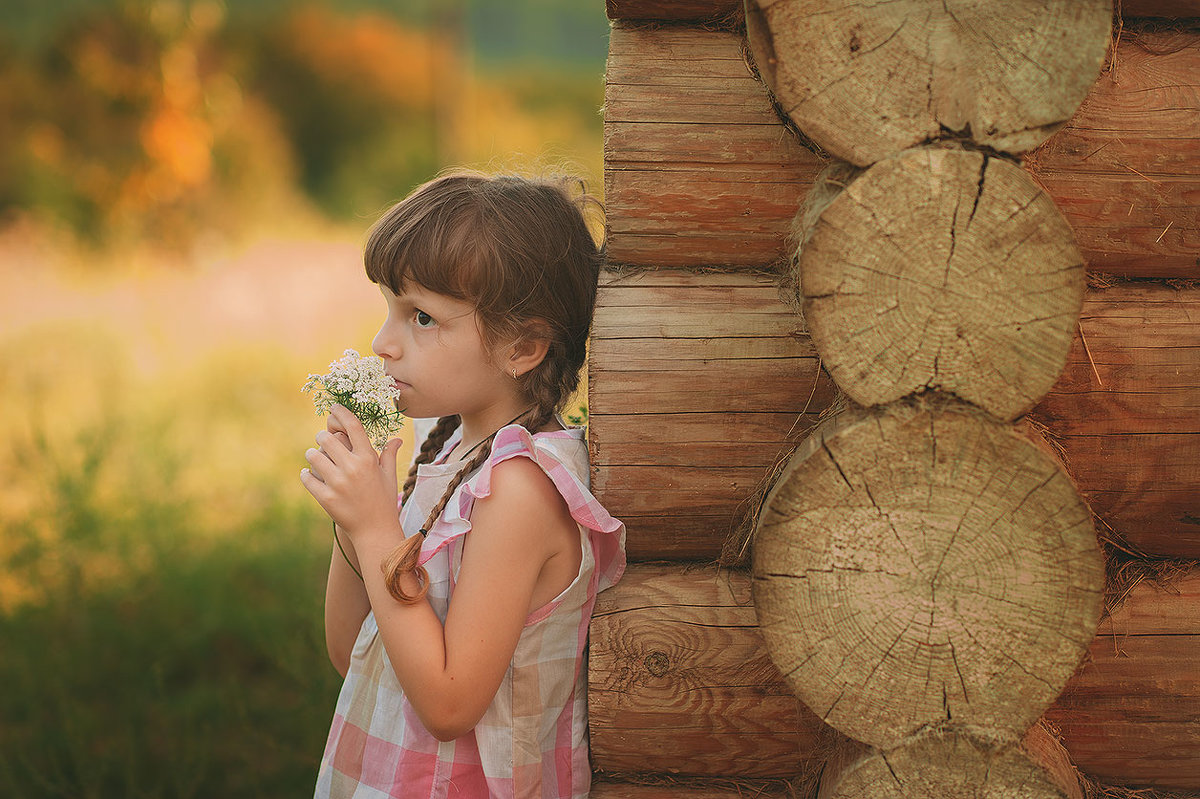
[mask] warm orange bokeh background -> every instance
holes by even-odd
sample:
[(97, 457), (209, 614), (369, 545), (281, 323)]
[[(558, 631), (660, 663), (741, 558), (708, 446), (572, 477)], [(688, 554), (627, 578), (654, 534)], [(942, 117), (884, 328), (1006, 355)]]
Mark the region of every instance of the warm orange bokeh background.
[(330, 551), (329, 523), (298, 483), (304, 452), (321, 423), (300, 387), (349, 346), (367, 352), (384, 304), (362, 273), (360, 248), (367, 228), (382, 209), (445, 166), (573, 172), (601, 191), (601, 109), (608, 27), (602, 0), (426, 0), (408, 3), (180, 0), (62, 0), (0, 8), (0, 419), (0, 710), (0, 796), (282, 796), (309, 791), (337, 686), (321, 643), (321, 589)]

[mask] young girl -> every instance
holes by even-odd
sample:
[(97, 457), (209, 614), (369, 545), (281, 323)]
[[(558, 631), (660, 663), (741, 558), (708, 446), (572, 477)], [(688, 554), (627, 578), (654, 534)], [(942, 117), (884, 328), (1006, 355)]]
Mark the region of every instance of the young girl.
[(585, 797), (589, 790), (585, 656), (588, 624), (597, 592), (615, 584), (624, 569), (624, 525), (607, 514), (590, 492), (588, 456), (582, 429), (566, 427), (557, 411), (577, 385), (593, 311), (600, 257), (580, 209), (561, 184), (456, 173), (425, 184), (385, 214), (372, 230), (365, 251), (366, 272), (387, 300), (388, 316), (372, 344), (401, 393), (397, 405), (407, 417), (439, 417), (403, 484), (397, 519), (396, 439), (376, 454), (358, 421), (344, 407), (335, 407), (308, 458), (301, 481), (334, 520), (343, 553), (334, 548), (326, 591), (325, 627), (330, 658), (345, 678), (319, 772), (317, 797)]

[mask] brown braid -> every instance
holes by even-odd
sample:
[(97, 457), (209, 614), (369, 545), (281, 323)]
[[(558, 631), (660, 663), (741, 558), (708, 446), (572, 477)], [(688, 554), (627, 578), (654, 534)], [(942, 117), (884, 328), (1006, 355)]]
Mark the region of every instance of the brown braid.
[(402, 488), (401, 504), (407, 501), (416, 483), (417, 472), (420, 465), (431, 463), (442, 447), (459, 425), (460, 421), (459, 416), (454, 415), (439, 418), (435, 425), (430, 431), (420, 449), (409, 471)]
[[(424, 597), (428, 590), (428, 575), (423, 566), (416, 565), (424, 535), (414, 535), (409, 537), (383, 560), (381, 566), (389, 592), (396, 600), (406, 604), (414, 603)], [(422, 527), (422, 532), (431, 529), (456, 490), (467, 477), (483, 466), (491, 454), (491, 445), (499, 429), (481, 443), (476, 454), (455, 474), (438, 502), (428, 515)], [(555, 409), (553, 405), (541, 405), (531, 409), (532, 416), (523, 426), (532, 433), (538, 431), (554, 418)], [(403, 590), (401, 578), (406, 572), (415, 572), (421, 587), (415, 595), (411, 595)], [(455, 420), (448, 428), (451, 432), (457, 427), (459, 417), (442, 417), (430, 434), (430, 439), (440, 433), (444, 422), (449, 419)], [(410, 474), (415, 485), (415, 464)], [(406, 479), (406, 492), (412, 492)], [(426, 447), (422, 446), (421, 456), (425, 456)], [(442, 443), (450, 434), (446, 433)]]
[[(418, 562), (423, 536), (414, 535), (406, 538), (383, 559), (381, 566), (389, 592), (399, 601), (411, 604), (424, 597), (428, 589), (428, 572)], [(418, 467), (431, 462), (461, 422), (456, 414), (439, 418), (423, 443), (404, 482), (401, 497), (401, 504), (407, 502), (416, 483)], [(400, 588), (400, 576), (410, 572), (415, 574), (421, 587), (416, 595), (410, 596)]]

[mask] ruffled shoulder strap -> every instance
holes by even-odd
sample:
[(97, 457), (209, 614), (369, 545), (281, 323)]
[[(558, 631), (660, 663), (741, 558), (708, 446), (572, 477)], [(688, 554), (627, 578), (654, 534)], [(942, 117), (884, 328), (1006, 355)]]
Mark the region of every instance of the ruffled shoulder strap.
[(535, 462), (552, 481), (565, 502), (573, 519), (588, 531), (595, 560), (599, 591), (618, 582), (625, 566), (625, 525), (607, 512), (590, 491), (587, 451), (582, 439), (582, 430), (577, 428), (533, 434), (517, 423), (498, 430), (493, 441), (491, 455), (478, 471), (462, 483), (429, 533), (422, 549), (420, 560), (423, 564), (454, 540), (466, 534), (471, 528), (469, 517), (475, 500), (491, 495), (491, 473), (496, 465), (512, 458), (525, 457)]

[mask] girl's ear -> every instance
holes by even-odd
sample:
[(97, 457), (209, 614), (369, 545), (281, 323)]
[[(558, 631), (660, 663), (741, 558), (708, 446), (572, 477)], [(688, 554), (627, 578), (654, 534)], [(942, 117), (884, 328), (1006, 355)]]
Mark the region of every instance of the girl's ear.
[(548, 352), (551, 338), (544, 322), (534, 321), (527, 324), (522, 334), (510, 347), (508, 360), (504, 365), (505, 371), (511, 375), (514, 368), (517, 375), (521, 376), (534, 369), (544, 360)]

